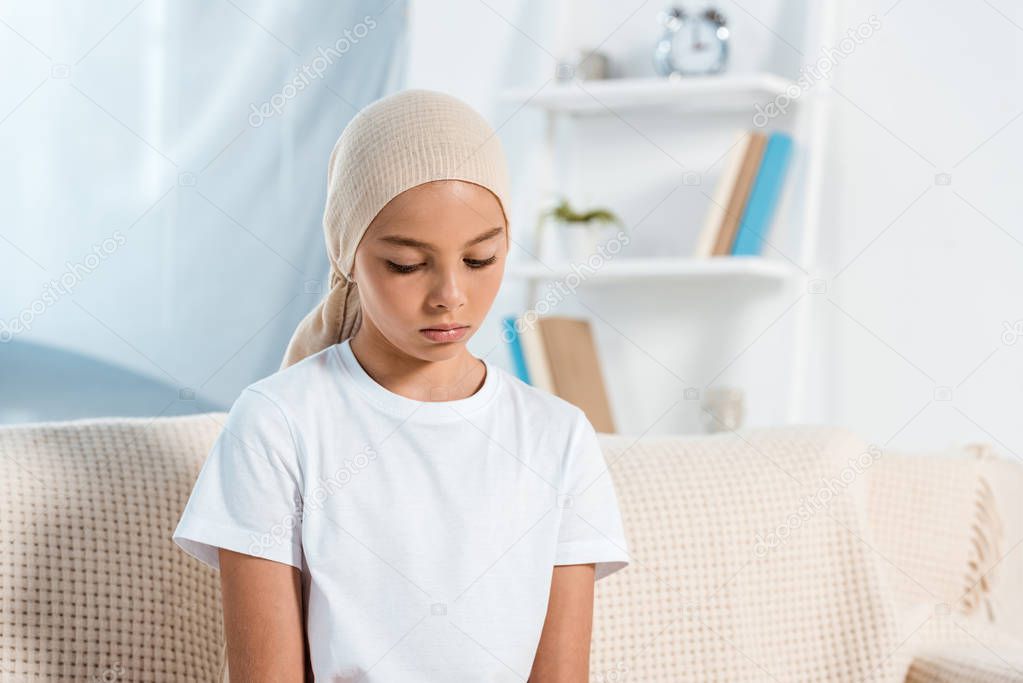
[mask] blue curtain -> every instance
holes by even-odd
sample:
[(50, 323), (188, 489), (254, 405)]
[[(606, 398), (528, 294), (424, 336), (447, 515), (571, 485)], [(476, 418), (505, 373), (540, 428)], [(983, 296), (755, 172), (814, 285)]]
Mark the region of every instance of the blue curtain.
[(228, 407), (243, 386), (276, 370), (294, 326), (322, 296), (328, 270), (321, 225), (328, 155), (345, 125), (362, 106), (405, 85), (406, 0), (375, 2), (180, 2), (145, 0), (56, 7), (45, 3), (3, 3), (0, 90), (0, 272), (0, 423), (121, 415), (170, 415)]

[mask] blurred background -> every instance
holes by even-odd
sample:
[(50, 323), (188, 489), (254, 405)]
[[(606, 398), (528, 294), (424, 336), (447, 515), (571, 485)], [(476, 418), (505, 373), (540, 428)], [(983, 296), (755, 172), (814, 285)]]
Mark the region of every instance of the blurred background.
[[(469, 349), (512, 371), (516, 368), (501, 322), (533, 310), (588, 322), (615, 431), (634, 434), (690, 433), (731, 426), (816, 422), (853, 427), (870, 441), (920, 449), (984, 440), (1016, 455), (1023, 433), (1015, 411), (1023, 394), (1023, 307), (1016, 292), (1023, 281), (1023, 197), (1013, 181), (1023, 143), (1023, 6), (1004, 0), (974, 2), (749, 0), (692, 3), (489, 0), (261, 3), (241, 0), (104, 2), (78, 6), (46, 2), (1, 2), (0, 175), (0, 424), (107, 416), (159, 416), (227, 409), (244, 386), (276, 371), (295, 325), (321, 297), (328, 272), (321, 225), (328, 154), (349, 119), (363, 106), (395, 90), (422, 87), (450, 92), (477, 108), (498, 131), (512, 167), (512, 251), (502, 294)], [(753, 130), (785, 132), (794, 148), (761, 255), (751, 257), (699, 254), (739, 134)], [(626, 246), (582, 277), (570, 277), (580, 253), (549, 257), (537, 218), (563, 196), (578, 210), (613, 210), (631, 237)]]

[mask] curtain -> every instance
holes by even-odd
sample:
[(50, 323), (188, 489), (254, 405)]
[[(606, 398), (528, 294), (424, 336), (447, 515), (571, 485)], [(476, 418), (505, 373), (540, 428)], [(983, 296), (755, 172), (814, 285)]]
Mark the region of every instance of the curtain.
[(0, 94), (0, 280), (0, 422), (116, 415), (172, 415), (228, 407), (243, 386), (276, 371), (293, 328), (324, 293), (328, 269), (321, 226), (328, 154), (351, 116), (368, 103), (404, 86), (408, 0), (373, 2), (179, 2), (144, 0), (71, 5), (38, 2), (0, 3), (0, 52), (4, 65)]

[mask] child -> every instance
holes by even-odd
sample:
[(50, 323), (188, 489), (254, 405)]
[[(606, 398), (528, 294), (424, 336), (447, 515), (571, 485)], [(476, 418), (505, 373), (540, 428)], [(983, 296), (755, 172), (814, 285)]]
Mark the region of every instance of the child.
[(230, 668), (234, 680), (302, 680), (304, 675), (332, 681), (587, 681), (594, 581), (626, 567), (629, 557), (616, 496), (593, 426), (578, 407), (526, 384), (488, 359), (504, 350), (499, 343), (478, 359), (465, 346), (486, 317), (500, 286), (509, 247), (507, 163), (495, 132), (478, 113), (456, 97), (428, 90), (406, 90), (373, 102), (353, 117), (330, 154), (324, 227), (331, 268), (330, 288), (321, 303), (298, 325), (279, 371), (244, 388), (204, 464), (173, 537), (182, 549), (220, 572)]

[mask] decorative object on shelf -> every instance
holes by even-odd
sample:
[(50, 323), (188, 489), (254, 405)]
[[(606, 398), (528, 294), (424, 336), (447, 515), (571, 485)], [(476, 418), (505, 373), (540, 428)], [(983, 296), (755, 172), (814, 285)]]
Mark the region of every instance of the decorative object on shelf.
[(742, 427), (744, 418), (744, 392), (739, 387), (718, 387), (705, 390), (702, 404), (704, 423), (707, 432), (733, 431)]
[(602, 80), (610, 77), (610, 64), (608, 56), (604, 53), (596, 50), (589, 50), (581, 49), (574, 52), (571, 58), (559, 60), (556, 66), (555, 79), (559, 82), (565, 82), (575, 80)]
[(690, 14), (680, 7), (672, 6), (658, 13), (658, 19), (665, 31), (655, 47), (654, 64), (657, 73), (663, 76), (675, 78), (686, 75), (710, 75), (724, 71), (728, 62), (730, 33), (723, 15), (715, 8), (709, 7), (697, 14)]
[(583, 212), (573, 209), (566, 198), (562, 197), (556, 205), (540, 213), (536, 228), (536, 245), (539, 260), (546, 263), (569, 261), (573, 262), (587, 259), (596, 252), (599, 246), (617, 237), (619, 230), (625, 228), (624, 224), (616, 214), (605, 208), (594, 208)]

